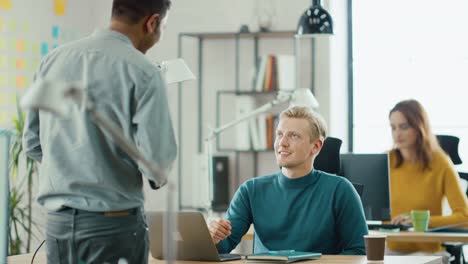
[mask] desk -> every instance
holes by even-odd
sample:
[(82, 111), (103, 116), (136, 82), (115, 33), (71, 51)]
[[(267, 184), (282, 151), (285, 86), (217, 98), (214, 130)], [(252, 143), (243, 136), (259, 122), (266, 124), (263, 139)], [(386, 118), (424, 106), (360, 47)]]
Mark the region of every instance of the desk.
[[(399, 232), (390, 232), (370, 231), (370, 234), (385, 234), (387, 237), (387, 241), (408, 242), (437, 242), (441, 243), (448, 242), (459, 242), (468, 243), (468, 233), (435, 233), (413, 232), (409, 232), (405, 231)], [(243, 240), (253, 240), (253, 232), (250, 231), (244, 235)]]
[(387, 241), (408, 242), (437, 242), (441, 243), (446, 242), (461, 242), (468, 243), (468, 233), (435, 233), (413, 232), (405, 232), (407, 231), (399, 232), (388, 232), (370, 231), (370, 234), (385, 234), (387, 237)]
[[(378, 262), (381, 264), (383, 263), (388, 264), (442, 264), (442, 258), (433, 256), (385, 256), (385, 262)], [(323, 264), (327, 263), (334, 264), (367, 264), (366, 256), (351, 256), (324, 255), (319, 260), (303, 261), (298, 263), (305, 264)], [(9, 264), (21, 264), (30, 263), (31, 261), (32, 254), (27, 254), (23, 255), (20, 255), (7, 258)], [(46, 258), (45, 253), (41, 252), (36, 257), (34, 263), (37, 264), (46, 264)], [(213, 264), (214, 262), (181, 261), (180, 261), (176, 261), (175, 264)], [(166, 262), (159, 260), (155, 260), (150, 257), (149, 264), (163, 264)], [(247, 262), (244, 260), (237, 261), (232, 261), (224, 262), (222, 263), (229, 264), (243, 264)]]

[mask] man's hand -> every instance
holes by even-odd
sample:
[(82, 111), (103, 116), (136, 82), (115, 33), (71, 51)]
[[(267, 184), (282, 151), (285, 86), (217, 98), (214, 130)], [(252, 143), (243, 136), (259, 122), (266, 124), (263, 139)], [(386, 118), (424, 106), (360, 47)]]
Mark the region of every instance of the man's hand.
[(394, 224), (399, 224), (411, 226), (412, 225), (412, 221), (410, 216), (408, 215), (410, 214), (401, 214), (392, 219), (391, 223)]
[(228, 237), (231, 233), (231, 225), (230, 221), (222, 219), (216, 219), (212, 221), (211, 221), (208, 227), (210, 232), (211, 237), (215, 244), (217, 244), (222, 240), (223, 240)]

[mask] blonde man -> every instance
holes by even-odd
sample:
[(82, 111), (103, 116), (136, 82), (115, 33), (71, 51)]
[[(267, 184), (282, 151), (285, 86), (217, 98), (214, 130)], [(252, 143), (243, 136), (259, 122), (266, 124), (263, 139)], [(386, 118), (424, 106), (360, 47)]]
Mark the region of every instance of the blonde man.
[(368, 232), (362, 207), (359, 197), (351, 183), (343, 178), (313, 169), (313, 163), (320, 150), (327, 135), (325, 122), (321, 116), (306, 107), (293, 107), (281, 112), (277, 129), (274, 147), (277, 164), (281, 167), (281, 171), (274, 174), (250, 179), (240, 186), (232, 200), (225, 219), (220, 219), (212, 221), (209, 226), (212, 237), (215, 242), (220, 253), (226, 253), (234, 249), (249, 228), (252, 223), (255, 229), (254, 253), (272, 250), (291, 250), (320, 252), (324, 254), (339, 254), (360, 255), (365, 254), (365, 247), (363, 238)]

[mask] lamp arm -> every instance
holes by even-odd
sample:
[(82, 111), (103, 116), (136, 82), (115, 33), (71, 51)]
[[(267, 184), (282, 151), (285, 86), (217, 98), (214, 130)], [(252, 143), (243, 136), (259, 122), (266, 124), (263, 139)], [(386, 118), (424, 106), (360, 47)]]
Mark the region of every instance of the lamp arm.
[(275, 106), (279, 104), (287, 101), (291, 99), (292, 93), (280, 93), (277, 97), (277, 98), (272, 101), (269, 102), (246, 114), (242, 116), (237, 119), (227, 123), (219, 127), (213, 129), (207, 138), (205, 138), (205, 142), (213, 139), (222, 132), (227, 129), (234, 126), (243, 121), (247, 120), (271, 109)]
[(103, 115), (98, 113), (94, 108), (92, 104), (88, 102), (87, 110), (97, 125), (104, 131), (108, 132), (113, 140), (115, 141), (118, 146), (142, 167), (147, 169), (154, 177), (156, 188), (160, 188), (167, 183), (167, 178), (165, 174), (161, 168), (145, 159), (143, 156), (133, 143), (128, 140), (123, 134), (119, 132), (120, 128), (114, 123), (109, 119)]

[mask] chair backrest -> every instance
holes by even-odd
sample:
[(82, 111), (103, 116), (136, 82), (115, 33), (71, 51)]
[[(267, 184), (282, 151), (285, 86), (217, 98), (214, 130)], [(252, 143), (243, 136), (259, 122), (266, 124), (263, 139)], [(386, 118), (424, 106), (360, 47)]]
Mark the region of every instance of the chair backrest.
[(362, 196), (364, 189), (364, 185), (362, 184), (356, 183), (352, 183), (352, 184), (357, 192), (360, 198), (362, 198)]
[(460, 157), (458, 152), (459, 138), (455, 136), (447, 135), (438, 135), (436, 136), (441, 147), (449, 156), (454, 164), (457, 165), (462, 164), (462, 161)]
[(314, 168), (328, 173), (337, 174), (340, 170), (340, 149), (342, 144), (342, 140), (337, 138), (331, 137), (327, 137), (324, 142), (323, 146), (319, 154), (314, 161)]

